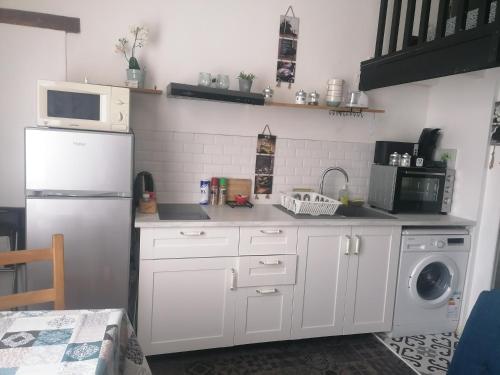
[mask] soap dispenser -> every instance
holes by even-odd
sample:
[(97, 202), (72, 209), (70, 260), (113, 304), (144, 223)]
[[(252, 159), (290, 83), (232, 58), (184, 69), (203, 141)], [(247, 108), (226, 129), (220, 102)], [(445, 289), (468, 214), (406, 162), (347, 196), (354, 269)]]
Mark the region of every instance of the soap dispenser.
[(343, 188), (339, 191), (339, 201), (344, 205), (348, 205), (349, 199), (349, 195), (348, 186), (346, 183)]

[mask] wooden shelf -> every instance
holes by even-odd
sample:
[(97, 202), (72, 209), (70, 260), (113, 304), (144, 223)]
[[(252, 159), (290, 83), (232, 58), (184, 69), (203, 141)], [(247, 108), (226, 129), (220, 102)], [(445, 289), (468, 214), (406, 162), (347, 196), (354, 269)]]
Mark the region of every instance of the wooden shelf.
[(325, 110), (337, 112), (347, 112), (360, 113), (358, 112), (367, 113), (385, 113), (385, 110), (379, 109), (364, 108), (354, 107), (333, 107), (325, 105), (309, 105), (305, 104), (305, 105), (289, 103), (270, 102), (265, 104), (265, 106), (284, 107), (290, 108), (305, 109)]
[(162, 90), (152, 89), (139, 88), (135, 88), (129, 87), (130, 91), (136, 93), (153, 94), (160, 95), (164, 92)]

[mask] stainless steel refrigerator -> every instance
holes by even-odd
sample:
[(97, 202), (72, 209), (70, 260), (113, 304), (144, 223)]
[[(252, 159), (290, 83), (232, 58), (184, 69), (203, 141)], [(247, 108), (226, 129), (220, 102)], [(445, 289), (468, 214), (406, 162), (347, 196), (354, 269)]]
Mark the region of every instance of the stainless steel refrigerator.
[[(133, 156), (133, 135), (129, 134), (38, 128), (27, 128), (25, 132), (26, 194), (26, 220), (27, 248), (49, 247), (52, 234), (60, 233), (64, 234), (65, 278), (65, 300), (67, 309), (94, 308), (127, 308), (128, 301), (132, 200)], [(52, 283), (52, 273), (50, 264), (39, 263), (27, 267), (27, 282), (28, 290), (50, 287)]]

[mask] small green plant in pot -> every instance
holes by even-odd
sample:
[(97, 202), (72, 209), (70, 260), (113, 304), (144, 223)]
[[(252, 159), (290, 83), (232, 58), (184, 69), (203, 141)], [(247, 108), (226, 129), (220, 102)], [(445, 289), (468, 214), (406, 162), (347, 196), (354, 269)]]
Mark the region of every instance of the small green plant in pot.
[(249, 73), (247, 74), (243, 72), (245, 71), (241, 71), (237, 78), (239, 81), (239, 88), (241, 92), (250, 92), (253, 81), (256, 77), (253, 73)]
[(135, 55), (137, 48), (142, 48), (146, 43), (148, 39), (149, 31), (145, 26), (132, 26), (130, 29), (130, 34), (132, 35), (133, 43), (130, 43), (128, 39), (124, 37), (118, 39), (118, 44), (116, 44), (116, 52), (122, 54), (128, 64), (127, 75), (127, 80), (137, 80), (140, 88), (144, 87), (145, 70), (140, 68), (139, 63)]

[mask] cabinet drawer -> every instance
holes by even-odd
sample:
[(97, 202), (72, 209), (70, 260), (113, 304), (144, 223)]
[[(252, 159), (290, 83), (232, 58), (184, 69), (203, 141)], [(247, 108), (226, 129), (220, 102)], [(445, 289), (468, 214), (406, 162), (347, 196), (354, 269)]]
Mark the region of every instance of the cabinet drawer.
[(293, 293), (293, 286), (289, 285), (279, 285), (277, 286), (264, 286), (256, 288), (244, 288), (238, 289), (237, 296), (234, 344), (237, 345), (269, 341), (282, 340), (290, 339), (291, 329), (292, 299)]
[(270, 285), (280, 285), (295, 284), (297, 255), (275, 255), (273, 256), (249, 256), (239, 257), (238, 274), (238, 287)]
[(240, 243), (239, 254), (241, 255), (278, 254), (296, 254), (297, 235), (298, 227), (253, 227), (251, 228), (240, 228)]
[(226, 256), (237, 256), (238, 252), (239, 232), (238, 228), (231, 227), (203, 228), (180, 228), (141, 229), (141, 237), (140, 241), (141, 251), (141, 259), (183, 258)]

